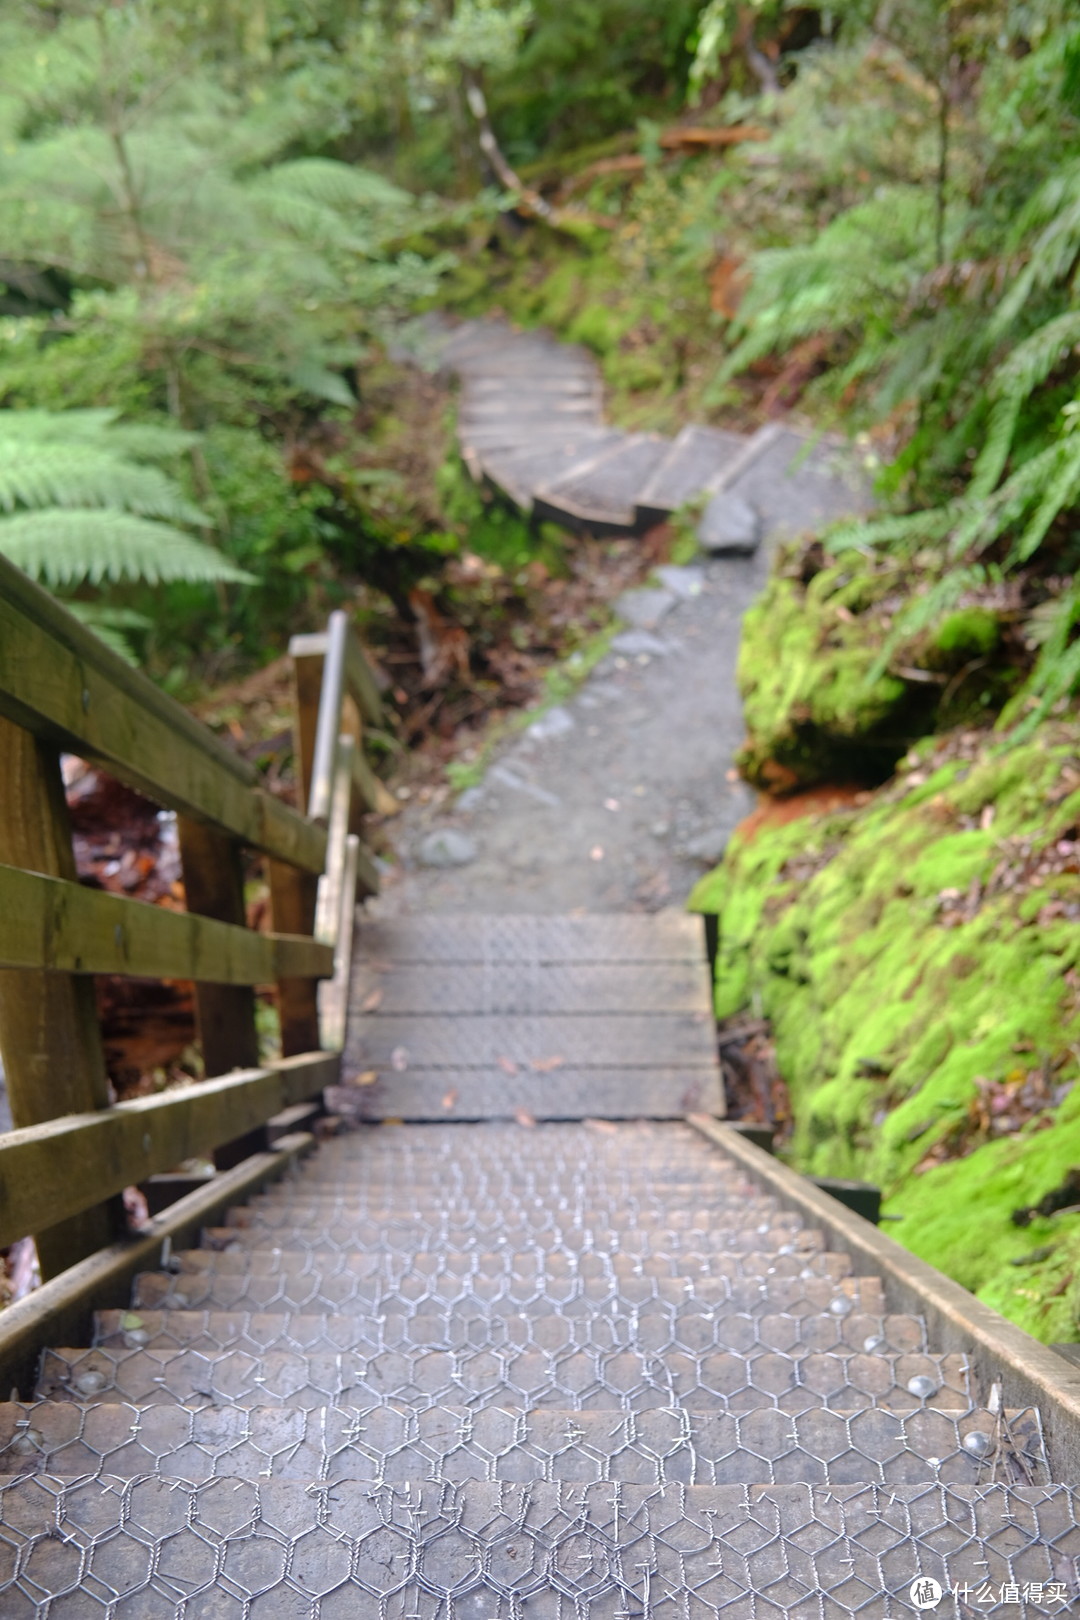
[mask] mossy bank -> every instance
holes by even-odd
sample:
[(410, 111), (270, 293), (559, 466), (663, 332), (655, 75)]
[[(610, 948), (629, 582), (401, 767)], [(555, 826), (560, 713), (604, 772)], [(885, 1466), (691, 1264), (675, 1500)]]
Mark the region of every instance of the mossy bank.
[(771, 1021), (778, 1067), (790, 1091), (793, 1130), (784, 1154), (805, 1173), (866, 1178), (882, 1185), (892, 1234), (1045, 1342), (1080, 1338), (1080, 1033), (1080, 723), (1055, 720), (1011, 748), (995, 733), (956, 732), (921, 743), (904, 758), (898, 775), (861, 805), (734, 840), (722, 865), (697, 885), (690, 906), (720, 918), (715, 1001), (721, 1019), (751, 1008)]

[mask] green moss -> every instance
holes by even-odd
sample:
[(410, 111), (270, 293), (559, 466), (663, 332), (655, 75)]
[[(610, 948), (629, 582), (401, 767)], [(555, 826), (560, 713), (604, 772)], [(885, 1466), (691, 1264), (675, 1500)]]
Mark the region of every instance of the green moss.
[(960, 655), (969, 658), (989, 654), (999, 645), (1001, 631), (997, 616), (985, 607), (971, 606), (952, 613), (938, 626), (933, 636), (933, 645), (939, 652), (948, 656)]
[[(1017, 1206), (1035, 1204), (1080, 1158), (1080, 1086), (1056, 1109), (1047, 1101), (1024, 1108), (1016, 1132), (995, 1138), (986, 1096), (1007, 1097), (1034, 1077), (1060, 1094), (1080, 1069), (1080, 931), (1066, 908), (1080, 900), (1080, 875), (1040, 865), (1030, 851), (1048, 850), (1076, 824), (1077, 795), (1056, 799), (1063, 767), (1080, 745), (1080, 729), (1060, 729), (1009, 751), (987, 745), (975, 761), (956, 759), (880, 790), (865, 807), (805, 820), (732, 844), (722, 866), (699, 883), (689, 904), (719, 916), (715, 1007), (722, 1018), (751, 1007), (771, 1019), (779, 1068), (790, 1090), (794, 1127), (787, 1152), (808, 1173), (866, 1178), (884, 1187), (895, 1236), (1043, 1338), (1074, 1338), (1080, 1325), (1080, 1296), (1070, 1268), (1080, 1277), (1080, 1217), (1061, 1215), (1019, 1229), (1009, 1218)], [(1010, 1263), (1050, 1243), (1053, 1254), (1029, 1266)]]
[[(869, 679), (880, 650), (880, 632), (872, 617), (864, 617), (849, 604), (850, 600), (865, 608), (873, 583), (835, 566), (819, 573), (808, 586), (776, 573), (744, 620), (738, 671), (749, 737), (739, 763), (748, 780), (768, 787), (772, 765), (780, 765), (795, 781), (806, 783), (853, 776), (879, 778), (888, 773), (909, 742), (925, 725), (927, 699), (890, 673)], [(785, 657), (777, 660), (774, 649), (782, 643)]]

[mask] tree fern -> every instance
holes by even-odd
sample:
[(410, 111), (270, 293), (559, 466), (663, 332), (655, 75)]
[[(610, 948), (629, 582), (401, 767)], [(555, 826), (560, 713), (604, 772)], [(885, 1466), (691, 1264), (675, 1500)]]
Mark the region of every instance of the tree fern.
[(229, 563), (219, 552), (170, 526), (126, 513), (93, 509), (54, 510), (22, 513), (0, 519), (0, 552), (28, 573), (55, 587), (139, 580), (152, 584), (178, 580), (197, 581), (218, 580), (244, 582), (250, 577)]
[[(128, 426), (107, 409), (61, 412), (0, 410), (0, 513), (0, 552), (28, 573), (60, 591), (133, 583), (200, 582), (244, 582), (251, 578), (211, 546), (174, 525), (207, 525), (205, 516), (162, 469), (146, 462), (169, 457), (192, 444), (193, 436), (148, 424)], [(107, 628), (111, 645), (123, 641), (123, 632), (138, 626), (107, 599), (81, 603), (87, 621)]]

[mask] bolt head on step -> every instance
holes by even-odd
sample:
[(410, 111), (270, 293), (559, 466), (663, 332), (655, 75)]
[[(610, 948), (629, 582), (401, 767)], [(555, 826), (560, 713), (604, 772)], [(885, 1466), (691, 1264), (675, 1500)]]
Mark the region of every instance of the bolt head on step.
[(749, 555), (756, 549), (762, 536), (763, 526), (760, 514), (750, 503), (738, 496), (720, 491), (711, 497), (704, 511), (697, 530), (698, 540), (704, 550), (715, 555)]

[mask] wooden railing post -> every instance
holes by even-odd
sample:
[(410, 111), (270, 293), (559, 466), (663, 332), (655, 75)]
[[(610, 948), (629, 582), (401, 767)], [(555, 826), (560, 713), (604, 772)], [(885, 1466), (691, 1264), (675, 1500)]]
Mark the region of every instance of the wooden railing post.
[[(246, 921), (241, 848), (233, 839), (182, 816), (179, 820), (179, 840), (187, 910), (243, 927)], [(207, 1077), (220, 1077), (234, 1070), (258, 1067), (259, 1055), (254, 987), (245, 985), (197, 984), (195, 993), (199, 1036)], [(262, 1127), (217, 1149), (214, 1156), (217, 1169), (228, 1169), (268, 1144)]]
[[(0, 970), (0, 1042), (14, 1127), (37, 1125), (60, 1116), (108, 1107), (110, 1101), (93, 980), (66, 973), (13, 968)], [(58, 749), (0, 717), (0, 862), (72, 881), (77, 877)], [(51, 1277), (114, 1240), (123, 1227), (122, 1202), (115, 1197), (36, 1235), (43, 1277)]]

